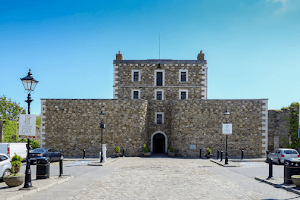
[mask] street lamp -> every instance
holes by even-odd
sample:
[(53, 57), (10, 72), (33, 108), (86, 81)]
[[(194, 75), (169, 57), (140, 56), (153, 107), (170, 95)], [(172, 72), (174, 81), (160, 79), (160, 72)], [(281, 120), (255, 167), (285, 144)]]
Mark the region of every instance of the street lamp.
[[(101, 155), (100, 162), (104, 161), (103, 160), (103, 146), (102, 148), (103, 142), (103, 130), (105, 127), (105, 123), (104, 125), (103, 120), (102, 118), (101, 123), (98, 124), (100, 124), (101, 132)], [(101, 109), (101, 113), (98, 115), (103, 116), (104, 114)]]
[[(33, 77), (31, 71), (31, 69), (30, 68), (28, 74), (26, 77), (22, 78), (20, 78), (24, 86), (24, 87), (28, 94), (26, 102), (28, 103), (28, 114), (30, 114), (30, 104), (33, 100), (31, 97), (30, 93), (34, 90), (38, 82)], [(31, 178), (31, 174), (29, 156), (29, 146), (30, 140), (28, 137), (27, 146), (27, 151), (26, 166), (25, 177), (25, 181), (24, 188), (30, 188), (32, 187)]]
[[(225, 160), (225, 164), (228, 164), (228, 158), (227, 145), (227, 133), (226, 135), (226, 153)], [(226, 110), (226, 112), (224, 114), (225, 116), (229, 116), (230, 114), (230, 110)], [(226, 117), (226, 125), (228, 122), (228, 118)]]

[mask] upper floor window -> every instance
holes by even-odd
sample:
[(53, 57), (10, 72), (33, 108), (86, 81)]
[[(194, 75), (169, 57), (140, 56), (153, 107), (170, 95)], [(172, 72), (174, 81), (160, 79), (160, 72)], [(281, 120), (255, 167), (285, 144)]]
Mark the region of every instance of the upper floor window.
[(179, 70), (179, 81), (182, 82), (188, 82), (188, 70)]
[(140, 99), (140, 90), (138, 89), (133, 89), (131, 92), (131, 98), (134, 99)]
[(184, 99), (188, 99), (188, 90), (179, 90), (179, 99), (184, 100)]
[(165, 76), (164, 70), (155, 70), (154, 75), (154, 80), (155, 78), (154, 82), (155, 86), (164, 86), (164, 82)]
[(157, 90), (156, 88), (155, 93), (155, 100), (164, 100), (164, 90)]
[(141, 73), (140, 72), (142, 71), (138, 70), (132, 70), (131, 77), (132, 75), (132, 82), (136, 82), (141, 81), (141, 74), (140, 76)]
[(155, 124), (164, 124), (164, 113), (162, 112), (155, 112)]

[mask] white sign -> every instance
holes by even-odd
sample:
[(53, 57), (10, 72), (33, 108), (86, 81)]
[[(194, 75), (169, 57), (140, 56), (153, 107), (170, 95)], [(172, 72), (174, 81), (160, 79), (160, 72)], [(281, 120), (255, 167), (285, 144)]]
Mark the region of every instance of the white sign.
[(196, 145), (190, 145), (190, 149), (192, 150), (196, 149)]
[(22, 136), (35, 136), (36, 130), (36, 115), (34, 115), (20, 114), (19, 123), (19, 135)]
[(232, 134), (232, 124), (222, 124), (222, 133), (225, 134)]

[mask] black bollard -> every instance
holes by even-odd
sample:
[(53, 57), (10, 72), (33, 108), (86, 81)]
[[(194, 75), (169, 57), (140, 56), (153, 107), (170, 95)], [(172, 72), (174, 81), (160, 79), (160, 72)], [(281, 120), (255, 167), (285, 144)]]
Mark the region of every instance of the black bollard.
[(228, 156), (226, 151), (225, 162), (225, 164), (228, 164)]
[(223, 153), (223, 151), (221, 151), (221, 160), (219, 161), (222, 161)]
[(267, 160), (269, 161), (269, 177), (267, 178), (272, 178), (273, 174), (273, 164), (272, 159)]
[(85, 159), (85, 149), (83, 149), (83, 159)]
[(267, 149), (266, 152), (266, 162), (270, 161), (268, 159), (268, 157), (269, 151)]
[(125, 152), (123, 148), (123, 157), (125, 157)]
[(241, 150), (241, 158), (243, 161), (244, 155), (244, 150)]
[(217, 150), (217, 161), (219, 158), (219, 150)]
[(60, 158), (59, 165), (59, 175), (60, 173), (59, 177), (62, 177), (63, 175), (63, 160), (64, 159)]
[(200, 148), (200, 153), (199, 158), (201, 158), (201, 150)]

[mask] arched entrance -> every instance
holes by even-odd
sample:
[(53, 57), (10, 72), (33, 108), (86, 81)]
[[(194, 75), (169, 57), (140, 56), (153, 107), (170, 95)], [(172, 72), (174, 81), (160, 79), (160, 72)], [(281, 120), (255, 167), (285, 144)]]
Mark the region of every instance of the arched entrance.
[(167, 151), (167, 138), (166, 134), (161, 131), (156, 131), (156, 132), (152, 134), (151, 139), (151, 152), (154, 153), (166, 153)]

